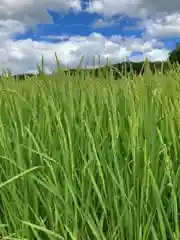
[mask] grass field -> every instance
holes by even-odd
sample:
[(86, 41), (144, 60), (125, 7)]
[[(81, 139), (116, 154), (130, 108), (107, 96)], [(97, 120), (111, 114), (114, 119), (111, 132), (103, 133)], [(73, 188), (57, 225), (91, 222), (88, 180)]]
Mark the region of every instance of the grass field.
[(76, 78), (65, 76), (59, 72), (49, 77), (45, 76), (16, 83), (11, 79), (1, 81), (0, 94), (0, 239), (52, 240), (56, 239), (89, 240), (155, 240), (180, 239), (180, 103), (180, 71), (176, 70), (169, 73), (169, 75), (152, 75), (148, 72), (142, 77), (134, 77), (133, 81), (125, 78), (120, 81), (114, 81), (106, 79), (91, 79), (87, 76), (83, 81), (77, 77)]

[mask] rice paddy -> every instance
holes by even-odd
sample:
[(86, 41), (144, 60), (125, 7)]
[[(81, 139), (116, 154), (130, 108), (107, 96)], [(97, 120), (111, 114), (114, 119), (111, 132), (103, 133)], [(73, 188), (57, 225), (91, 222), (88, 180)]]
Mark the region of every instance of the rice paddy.
[(135, 76), (132, 81), (126, 77), (118, 81), (113, 81), (112, 77), (93, 79), (86, 75), (82, 81), (79, 76), (73, 77), (64, 75), (60, 71), (51, 76), (43, 76), (20, 82), (15, 82), (11, 77), (2, 79), (0, 89), (0, 239), (53, 240), (57, 239), (88, 240), (155, 240), (180, 239), (180, 158), (180, 70), (172, 71), (166, 76), (162, 74), (153, 75), (148, 72), (143, 76)]

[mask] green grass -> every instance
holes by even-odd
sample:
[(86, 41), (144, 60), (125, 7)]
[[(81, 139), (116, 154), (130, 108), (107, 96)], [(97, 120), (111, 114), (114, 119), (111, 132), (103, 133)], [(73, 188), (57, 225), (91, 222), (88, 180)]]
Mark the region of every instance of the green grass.
[(2, 81), (0, 89), (0, 233), (1, 239), (53, 240), (58, 239), (86, 240), (90, 239), (105, 240), (152, 240), (180, 239), (180, 189), (179, 184), (180, 170), (180, 75), (178, 71), (171, 71), (168, 76), (158, 75), (151, 75), (148, 71), (144, 77), (136, 77), (131, 81), (125, 78), (120, 81), (112, 81), (107, 79), (91, 80), (88, 75), (83, 81), (78, 77), (74, 79), (59, 73), (49, 77), (45, 76), (22, 82), (14, 83), (11, 79)]

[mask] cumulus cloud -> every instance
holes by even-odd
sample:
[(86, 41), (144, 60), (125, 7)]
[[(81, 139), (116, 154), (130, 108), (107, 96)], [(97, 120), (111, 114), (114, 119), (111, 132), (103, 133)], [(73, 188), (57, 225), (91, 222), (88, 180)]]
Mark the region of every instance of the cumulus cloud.
[(88, 2), (90, 3), (89, 4), (85, 10), (91, 13), (99, 13), (109, 17), (120, 13), (125, 13), (133, 15), (135, 8), (138, 8), (138, 4), (139, 5), (141, 0), (118, 0), (120, 1), (114, 0), (92, 0)]
[(101, 64), (105, 64), (107, 59), (108, 58), (112, 64), (124, 61), (128, 57), (129, 59), (133, 59), (132, 54), (134, 52), (139, 52), (142, 60), (144, 55), (142, 54), (147, 54), (148, 58), (153, 61), (166, 59), (168, 52), (168, 50), (164, 48), (158, 49), (158, 45), (163, 43), (160, 43), (155, 40), (149, 41), (144, 41), (141, 39), (135, 38), (127, 39), (129, 38), (124, 38), (119, 35), (115, 35), (110, 37), (106, 37), (98, 33), (94, 33), (87, 36), (78, 36), (70, 37), (57, 43), (50, 43), (46, 41), (37, 42), (30, 39), (21, 40), (17, 41), (9, 40), (5, 41), (3, 45), (0, 44), (0, 50), (1, 56), (3, 56), (0, 60), (0, 66), (7, 69), (7, 68), (11, 69), (12, 73), (16, 74), (24, 72), (33, 72), (37, 70), (36, 63), (40, 63), (42, 55), (43, 54), (45, 62), (46, 69), (44, 70), (48, 73), (52, 72), (55, 66), (55, 58), (54, 53), (56, 52), (62, 66), (67, 66), (71, 68), (76, 68), (78, 65), (83, 55), (84, 55), (84, 59), (82, 67), (93, 67), (93, 57), (97, 57), (96, 58), (95, 66), (98, 66), (98, 57), (100, 54)]
[[(167, 1), (161, 0), (118, 0), (120, 1), (114, 0), (90, 0), (88, 5), (85, 11), (92, 13), (97, 13), (102, 14), (104, 18), (109, 18), (108, 22), (103, 20), (103, 18), (98, 21), (94, 26), (104, 24), (106, 25), (114, 21), (110, 18), (119, 14), (127, 15), (131, 17), (137, 17), (141, 19), (137, 25), (137, 26), (133, 27), (135, 29), (144, 29), (145, 33), (145, 37), (154, 38), (180, 37), (180, 1), (178, 0)], [(128, 26), (123, 29), (128, 31)], [(129, 29), (133, 30), (131, 26)]]
[(41, 23), (51, 23), (52, 21), (51, 16), (48, 14), (47, 9), (50, 9), (56, 11), (67, 11), (71, 9), (75, 11), (80, 11), (81, 9), (81, 4), (80, 0), (37, 0), (39, 1), (33, 0), (18, 0), (18, 2), (15, 0), (0, 0), (0, 19), (9, 20), (7, 19), (12, 19), (23, 23), (27, 25), (33, 25)]
[(151, 61), (163, 61), (167, 60), (169, 52), (169, 50), (165, 49), (153, 49), (153, 50), (146, 53), (144, 54), (149, 58), (147, 59), (151, 59)]
[(126, 14), (132, 16), (143, 17), (141, 18), (147, 17), (149, 13), (156, 15), (158, 12), (162, 13), (166, 12), (167, 13), (173, 13), (177, 11), (177, 9), (180, 9), (180, 1), (178, 0), (167, 1), (161, 0), (118, 0), (120, 1), (114, 0), (90, 0), (86, 10), (87, 11), (91, 13), (95, 13), (94, 12), (102, 14), (106, 16), (112, 16), (118, 14)]
[(147, 36), (159, 38), (176, 37), (180, 36), (180, 13), (175, 13), (173, 14), (169, 14), (160, 18), (145, 20), (147, 21), (142, 22), (141, 26), (145, 28), (146, 34)]
[(122, 45), (125, 45), (127, 49), (136, 52), (145, 52), (150, 51), (155, 48), (159, 48), (164, 47), (164, 44), (156, 39), (155, 38), (146, 40), (146, 38), (138, 38), (133, 36), (131, 37), (123, 37), (120, 35), (114, 35), (110, 37), (112, 41), (118, 43)]
[(16, 33), (18, 32), (19, 33), (24, 33), (26, 29), (24, 24), (15, 20), (9, 19), (5, 21), (4, 20), (0, 20), (0, 43), (2, 43), (7, 39), (8, 39)]

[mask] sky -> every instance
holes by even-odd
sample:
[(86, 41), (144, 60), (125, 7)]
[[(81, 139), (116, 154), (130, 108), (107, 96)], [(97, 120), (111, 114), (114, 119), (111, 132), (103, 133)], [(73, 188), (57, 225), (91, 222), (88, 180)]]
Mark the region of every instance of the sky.
[(95, 66), (98, 66), (98, 57), (100, 56), (101, 65), (106, 64), (107, 58), (110, 63), (117, 63), (128, 60), (133, 61), (143, 61), (146, 56), (151, 61), (162, 61), (167, 60), (169, 53), (175, 48), (176, 43), (180, 43), (180, 0), (174, 0), (168, 1), (162, 0), (17, 0), (0, 0), (0, 75), (3, 69), (10, 69), (13, 74), (17, 74), (37, 71), (37, 64), (40, 64), (43, 54), (45, 65), (45, 73), (51, 73), (55, 68), (55, 52), (63, 67), (76, 68), (83, 56), (82, 67), (93, 68), (93, 57), (95, 57)]

